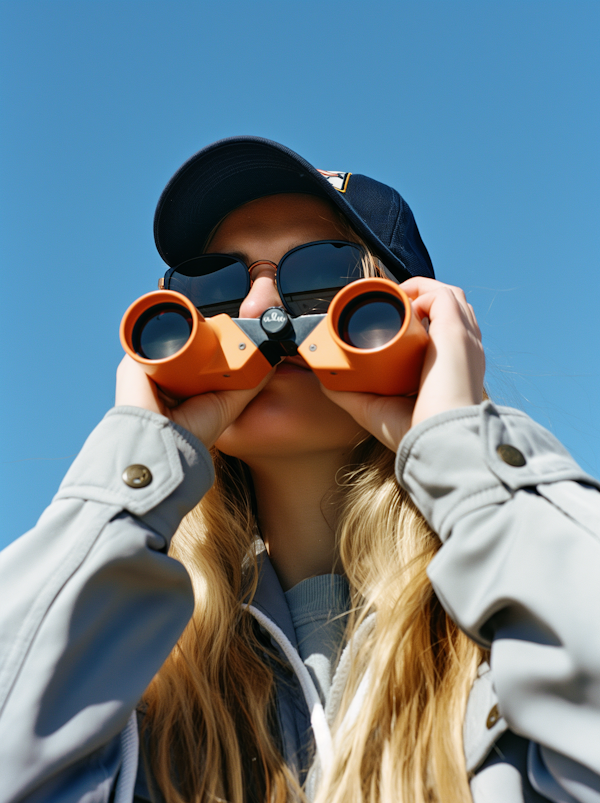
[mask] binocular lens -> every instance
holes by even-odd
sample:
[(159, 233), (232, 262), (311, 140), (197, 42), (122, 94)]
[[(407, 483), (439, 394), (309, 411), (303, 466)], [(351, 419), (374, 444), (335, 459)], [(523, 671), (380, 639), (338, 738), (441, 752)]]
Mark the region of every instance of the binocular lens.
[(346, 343), (359, 349), (373, 349), (383, 346), (395, 337), (403, 325), (405, 314), (404, 306), (399, 299), (387, 293), (373, 292), (359, 296), (349, 303), (340, 315), (338, 329), (341, 339)]
[(135, 352), (146, 359), (157, 360), (172, 356), (182, 348), (189, 339), (192, 329), (192, 319), (189, 310), (183, 306), (172, 303), (163, 303), (155, 306), (147, 310), (136, 322), (132, 335), (132, 344)]

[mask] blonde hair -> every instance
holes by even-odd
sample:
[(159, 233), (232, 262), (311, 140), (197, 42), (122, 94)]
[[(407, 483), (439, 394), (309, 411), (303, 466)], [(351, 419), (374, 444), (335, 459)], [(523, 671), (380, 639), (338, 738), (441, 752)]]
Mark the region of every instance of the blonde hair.
[[(355, 447), (347, 468), (337, 477), (338, 523), (336, 537), (342, 566), (350, 585), (352, 607), (345, 638), (352, 645), (353, 635), (369, 613), (377, 612), (375, 628), (356, 652), (333, 734), (336, 747), (333, 766), (317, 790), (316, 803), (374, 803), (392, 801), (411, 803), (463, 803), (471, 800), (462, 742), (462, 727), (468, 693), (485, 653), (457, 628), (441, 606), (425, 573), (441, 543), (394, 477), (394, 454), (371, 437)], [(187, 567), (195, 591), (194, 615), (171, 654), (145, 693), (143, 740), (151, 771), (167, 803), (226, 801), (232, 803), (279, 803), (304, 796), (277, 747), (273, 667), (280, 661), (242, 603), (251, 601), (258, 583), (258, 568), (253, 545), (256, 529), (251, 476), (242, 461), (214, 452), (216, 483), (199, 505), (183, 520), (169, 551)], [(365, 672), (373, 679), (352, 729), (340, 729), (341, 721)], [(374, 259), (366, 255), (365, 275), (379, 275)], [(340, 230), (360, 242), (340, 217)]]

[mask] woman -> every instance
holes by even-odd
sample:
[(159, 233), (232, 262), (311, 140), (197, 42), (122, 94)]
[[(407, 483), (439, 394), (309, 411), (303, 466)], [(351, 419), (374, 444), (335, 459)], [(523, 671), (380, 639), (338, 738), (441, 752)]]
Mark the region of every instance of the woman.
[[(217, 272), (216, 285), (240, 317), (259, 317), (267, 307), (290, 303), (282, 287), (283, 263), (297, 246), (330, 240), (361, 245), (365, 270), (402, 279), (418, 319), (428, 319), (430, 340), (418, 396), (414, 399), (325, 391), (299, 356), (287, 358), (254, 390), (210, 393), (184, 400), (168, 398), (128, 357), (119, 367), (116, 406), (92, 434), (36, 528), (4, 553), (6, 645), (1, 673), (5, 800), (182, 800), (281, 801), (303, 795), (322, 801), (600, 801), (600, 640), (589, 625), (599, 610), (598, 484), (582, 472), (553, 437), (520, 413), (482, 402), (484, 361), (476, 319), (461, 290), (437, 283), (410, 210), (394, 190), (361, 175), (321, 174), (286, 147), (247, 136), (221, 141), (198, 153), (172, 178), (158, 205), (155, 229), (158, 249), (172, 269), (166, 277), (194, 291), (181, 264), (205, 254), (225, 254), (250, 268), (252, 285), (237, 301), (229, 279)], [(308, 248), (296, 268), (320, 302), (315, 265)]]

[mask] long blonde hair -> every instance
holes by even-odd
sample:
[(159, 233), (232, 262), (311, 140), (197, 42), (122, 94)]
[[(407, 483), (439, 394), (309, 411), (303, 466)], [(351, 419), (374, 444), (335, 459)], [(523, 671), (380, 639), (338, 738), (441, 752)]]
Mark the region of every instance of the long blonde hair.
[[(367, 615), (377, 612), (375, 628), (356, 652), (334, 731), (336, 749), (333, 767), (317, 790), (317, 803), (373, 803), (396, 801), (407, 803), (465, 803), (471, 801), (462, 742), (462, 727), (468, 693), (485, 653), (457, 628), (441, 606), (425, 573), (441, 543), (394, 477), (394, 454), (371, 437), (355, 447), (346, 469), (337, 476), (338, 522), (336, 537), (342, 568), (349, 581), (352, 605), (345, 638), (352, 645), (353, 634)], [(227, 802), (232, 803), (279, 803), (304, 797), (277, 745), (273, 667), (279, 660), (242, 604), (252, 600), (259, 579), (254, 547), (256, 528), (251, 476), (242, 461), (214, 452), (216, 483), (199, 505), (183, 520), (169, 551), (187, 567), (195, 591), (194, 615), (171, 654), (145, 693), (143, 739), (148, 762), (167, 803)], [(369, 671), (372, 682), (353, 727), (342, 731), (340, 724), (364, 673)], [(374, 260), (368, 256), (364, 273), (378, 275)]]

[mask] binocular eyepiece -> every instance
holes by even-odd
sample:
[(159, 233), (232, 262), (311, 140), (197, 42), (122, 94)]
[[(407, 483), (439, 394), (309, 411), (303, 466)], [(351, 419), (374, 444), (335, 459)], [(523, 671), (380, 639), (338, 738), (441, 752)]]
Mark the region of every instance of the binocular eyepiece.
[(120, 333), (123, 348), (158, 385), (175, 396), (187, 397), (211, 390), (254, 388), (283, 357), (300, 354), (322, 383), (330, 389), (366, 391), (386, 395), (409, 395), (417, 392), (428, 336), (424, 328), (415, 318), (407, 294), (392, 281), (380, 278), (367, 278), (350, 283), (336, 294), (326, 314), (308, 315), (293, 318), (281, 307), (270, 307), (257, 319), (233, 319), (224, 314), (205, 319), (185, 296), (169, 290), (148, 293), (132, 304), (123, 317)]

